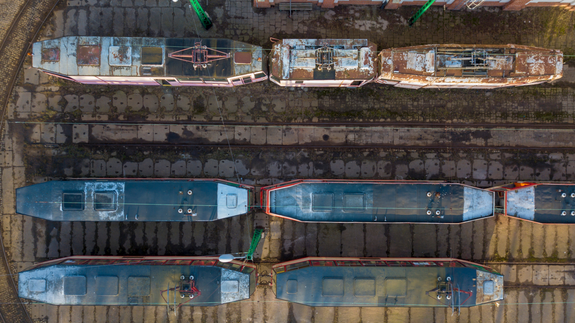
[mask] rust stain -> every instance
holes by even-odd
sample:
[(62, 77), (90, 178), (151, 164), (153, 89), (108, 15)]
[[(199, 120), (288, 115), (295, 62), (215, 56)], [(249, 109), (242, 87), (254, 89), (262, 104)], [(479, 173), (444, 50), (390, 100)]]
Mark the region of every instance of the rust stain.
[(116, 51), (111, 52), (112, 55), (115, 60), (116, 58), (119, 62), (123, 62), (122, 63), (130, 60), (131, 58), (128, 53), (130, 48), (129, 46), (121, 45), (123, 46), (119, 46), (118, 50)]
[(273, 77), (284, 80), (368, 80), (374, 78), (377, 72), (376, 65), (376, 45), (364, 39), (285, 39), (275, 43), (272, 48), (270, 70)]
[(423, 87), (434, 88), (491, 88), (537, 84), (562, 78), (563, 68), (563, 55), (561, 51), (534, 47), (515, 45), (425, 45), (383, 50), (378, 54), (379, 70), (379, 75), (377, 82), (384, 84), (395, 84), (402, 87), (419, 88)]
[(98, 44), (98, 46), (87, 45), (87, 46), (81, 45), (77, 47), (77, 65), (100, 65), (100, 54), (101, 48)]
[(41, 57), (42, 61), (51, 62), (56, 62), (60, 60), (60, 49), (58, 48), (43, 48), (41, 52)]

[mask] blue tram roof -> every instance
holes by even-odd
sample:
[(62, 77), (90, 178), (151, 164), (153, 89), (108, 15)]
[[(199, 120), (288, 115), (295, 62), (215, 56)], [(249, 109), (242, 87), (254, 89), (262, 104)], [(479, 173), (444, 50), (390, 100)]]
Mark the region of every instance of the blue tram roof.
[(494, 215), (494, 193), (489, 191), (460, 184), (411, 181), (398, 182), (394, 181), (297, 180), (264, 188), (266, 213), (304, 222), (408, 222), (431, 223), (459, 223)]
[(16, 189), (17, 213), (55, 221), (212, 221), (248, 213), (253, 196), (253, 187), (220, 180), (206, 179), (180, 180), (153, 180), (125, 179), (117, 180), (80, 180), (52, 181)]
[(454, 259), (414, 258), (328, 258), (310, 257), (278, 264), (273, 267), (273, 291), (279, 299), (311, 306), (371, 306), (375, 307), (396, 306), (469, 307), (503, 299), (503, 276), (487, 267)]
[[(248, 299), (254, 291), (257, 283), (255, 266), (235, 261), (224, 263), (219, 262), (217, 257), (106, 257), (81, 256), (58, 259), (39, 264), (33, 268), (19, 273), (18, 288), (20, 297), (55, 305), (103, 305), (132, 306), (137, 305), (210, 306)], [(193, 298), (189, 297), (190, 281), (194, 281), (199, 294), (195, 294)]]
[(505, 191), (507, 196), (503, 199), (505, 211), (507, 215), (541, 223), (548, 223), (575, 224), (575, 185), (571, 184), (535, 183), (517, 183), (493, 188), (494, 191)]

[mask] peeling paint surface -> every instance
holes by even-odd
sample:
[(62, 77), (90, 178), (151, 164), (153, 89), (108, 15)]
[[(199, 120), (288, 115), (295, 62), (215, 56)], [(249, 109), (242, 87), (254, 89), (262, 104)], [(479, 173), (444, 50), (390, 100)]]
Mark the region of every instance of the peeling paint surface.
[[(305, 84), (314, 86), (349, 85), (354, 81), (367, 81), (372, 79), (377, 73), (375, 57), (376, 45), (364, 39), (283, 39), (274, 44), (270, 55), (271, 59), (270, 69), (276, 83), (283, 85), (307, 86)], [(299, 83), (290, 83), (291, 80)], [(345, 84), (341, 81), (350, 81)]]
[(17, 189), (17, 209), (18, 213), (54, 221), (172, 221), (180, 222), (189, 221), (213, 221), (247, 213), (251, 205), (250, 200), (253, 196), (252, 186), (241, 185), (221, 180), (202, 179), (192, 180), (134, 180), (84, 180), (52, 181), (28, 186)]
[[(33, 66), (45, 72), (86, 84), (113, 84), (160, 85), (157, 80), (165, 80), (161, 85), (174, 86), (196, 85), (201, 86), (231, 86), (266, 80), (262, 48), (245, 43), (226, 39), (160, 38), (138, 37), (102, 37), (69, 36), (37, 42), (32, 46)], [(248, 63), (235, 60), (236, 53), (250, 53), (251, 57)], [(177, 51), (179, 55), (170, 56)]]
[(222, 268), (220, 290), (221, 288), (221, 304), (228, 303), (244, 299), (249, 299), (250, 281), (250, 276), (239, 272)]
[[(98, 257), (81, 256), (58, 259), (38, 264), (33, 268), (19, 273), (18, 293), (20, 297), (55, 305), (114, 305), (118, 306), (157, 305), (213, 306), (249, 298), (256, 283), (248, 271), (253, 272), (254, 266), (242, 266), (238, 260), (228, 263), (219, 263), (216, 257)], [(180, 295), (182, 276), (186, 279), (191, 276), (200, 294), (191, 299)], [(222, 286), (228, 286), (225, 293)], [(230, 293), (230, 286), (236, 289)]]
[(463, 221), (466, 221), (485, 217), (490, 216), (494, 214), (493, 206), (494, 200), (494, 193), (489, 191), (481, 190), (470, 187), (464, 187), (464, 200), (463, 217)]
[(491, 302), (503, 300), (504, 296), (504, 285), (503, 276), (497, 274), (485, 272), (486, 271), (477, 270), (476, 287), (476, 304), (483, 304)]
[(507, 192), (507, 214), (511, 216), (516, 216), (528, 220), (534, 220), (535, 212), (535, 188), (532, 186), (530, 187), (514, 190)]
[(535, 84), (556, 80), (562, 77), (563, 69), (563, 55), (561, 51), (518, 45), (426, 45), (382, 50), (378, 55), (379, 69), (379, 74), (377, 82), (384, 84), (395, 84), (399, 87), (414, 88), (492, 88)]

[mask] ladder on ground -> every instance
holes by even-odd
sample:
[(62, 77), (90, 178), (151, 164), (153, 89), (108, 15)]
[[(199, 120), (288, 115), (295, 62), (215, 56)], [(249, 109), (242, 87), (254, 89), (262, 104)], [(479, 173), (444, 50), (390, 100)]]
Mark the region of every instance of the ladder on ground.
[(203, 9), (199, 3), (198, 0), (190, 0), (191, 6), (193, 8), (197, 15), (203, 27), (207, 30), (212, 27), (213, 23), (209, 16)]
[(258, 245), (262, 235), (263, 231), (264, 230), (260, 228), (256, 228), (251, 242), (250, 247), (247, 253), (246, 258), (247, 261), (253, 261), (253, 255)]
[(409, 20), (409, 26), (411, 27), (423, 14), (436, 0), (428, 0), (424, 5), (424, 6), (419, 9)]

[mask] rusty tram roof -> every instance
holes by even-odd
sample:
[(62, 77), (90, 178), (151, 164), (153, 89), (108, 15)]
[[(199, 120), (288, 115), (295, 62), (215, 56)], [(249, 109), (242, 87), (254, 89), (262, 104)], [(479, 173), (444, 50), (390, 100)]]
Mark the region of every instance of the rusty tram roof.
[(331, 258), (309, 257), (274, 265), (272, 271), (272, 288), (277, 298), (311, 306), (374, 306), (378, 307), (393, 306), (414, 306), (449, 307), (456, 311), (460, 307), (469, 307), (496, 301), (503, 299), (503, 275), (488, 267), (461, 260), (448, 258)]
[(55, 39), (40, 41), (33, 44), (33, 66), (42, 70), (64, 76), (76, 76), (75, 80), (82, 82), (82, 76), (123, 77), (180, 77), (185, 80), (203, 78), (209, 81), (254, 73), (262, 73), (264, 65), (262, 47), (226, 39), (175, 38), (119, 37), (67, 36)]
[(377, 71), (375, 58), (377, 46), (366, 39), (284, 39), (274, 43), (271, 53), (270, 74), (278, 80), (367, 80), (376, 76)]
[(387, 49), (381, 51), (378, 56), (379, 68), (378, 82), (409, 88), (491, 88), (535, 84), (541, 83), (558, 79), (562, 77), (563, 69), (563, 56), (562, 51), (542, 48), (516, 45), (464, 45), (442, 44), (440, 45), (427, 45)]

